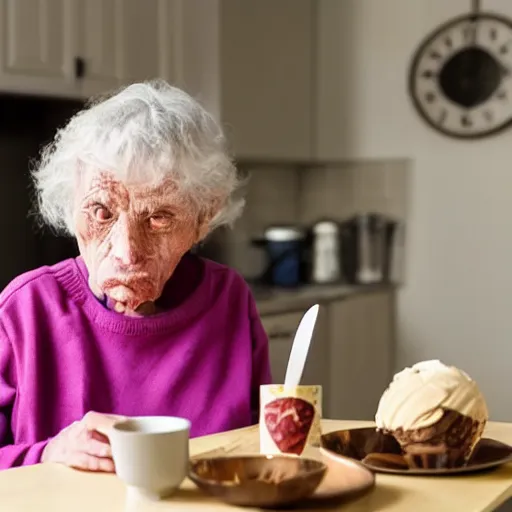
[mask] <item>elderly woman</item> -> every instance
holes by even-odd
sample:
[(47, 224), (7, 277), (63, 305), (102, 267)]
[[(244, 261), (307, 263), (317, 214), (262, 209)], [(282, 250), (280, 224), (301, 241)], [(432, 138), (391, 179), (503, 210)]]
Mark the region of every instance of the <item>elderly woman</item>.
[(249, 425), (257, 419), (259, 385), (270, 382), (268, 343), (248, 286), (239, 275), (225, 266), (193, 256), (189, 250), (216, 227), (232, 222), (242, 211), (243, 199), (237, 196), (238, 184), (236, 169), (226, 153), (223, 133), (209, 114), (187, 94), (160, 81), (133, 85), (77, 114), (44, 152), (40, 163), (33, 173), (42, 218), (52, 227), (76, 237), (81, 257), (31, 271), (15, 279), (0, 296), (0, 469), (42, 462), (56, 462), (80, 469), (114, 471), (108, 439), (101, 433), (121, 416), (144, 415), (174, 415), (190, 419), (193, 437)]

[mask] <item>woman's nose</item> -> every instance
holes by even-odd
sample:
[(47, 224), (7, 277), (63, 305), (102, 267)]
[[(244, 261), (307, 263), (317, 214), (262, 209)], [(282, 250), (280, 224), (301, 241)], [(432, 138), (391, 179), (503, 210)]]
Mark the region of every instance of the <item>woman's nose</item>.
[(142, 241), (138, 235), (136, 229), (130, 226), (129, 222), (119, 219), (117, 227), (115, 226), (116, 232), (112, 239), (111, 255), (123, 266), (130, 266), (138, 264), (142, 260), (144, 251)]

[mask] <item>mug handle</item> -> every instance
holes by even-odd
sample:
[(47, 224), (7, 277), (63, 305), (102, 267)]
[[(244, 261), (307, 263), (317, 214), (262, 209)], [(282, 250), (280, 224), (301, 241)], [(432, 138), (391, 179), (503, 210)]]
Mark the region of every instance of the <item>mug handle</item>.
[(114, 426), (115, 425), (124, 421), (128, 420), (128, 418), (122, 415), (106, 414), (92, 412), (85, 416), (87, 428), (94, 430), (108, 438), (109, 438), (109, 434)]

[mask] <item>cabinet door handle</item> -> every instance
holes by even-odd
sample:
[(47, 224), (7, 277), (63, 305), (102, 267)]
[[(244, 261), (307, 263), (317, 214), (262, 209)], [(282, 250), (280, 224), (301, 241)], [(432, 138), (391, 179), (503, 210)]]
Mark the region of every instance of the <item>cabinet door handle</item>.
[(75, 57), (74, 64), (75, 77), (76, 79), (80, 79), (84, 77), (85, 75), (85, 61), (83, 58), (79, 57)]
[(269, 333), (268, 338), (269, 336), (269, 340), (273, 340), (286, 339), (288, 340), (293, 337), (293, 332), (280, 331), (276, 331), (278, 332)]

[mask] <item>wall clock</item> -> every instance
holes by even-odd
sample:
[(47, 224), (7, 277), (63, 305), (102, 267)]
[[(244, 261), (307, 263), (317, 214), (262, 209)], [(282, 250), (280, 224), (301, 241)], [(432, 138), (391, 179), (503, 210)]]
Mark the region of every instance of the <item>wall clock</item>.
[(512, 125), (512, 21), (496, 14), (480, 12), (480, 2), (473, 0), (471, 12), (466, 15), (453, 19), (439, 27), (423, 41), (414, 55), (409, 72), (409, 90), (413, 103), (421, 117), (433, 128), (448, 136), (465, 139), (482, 138), (499, 132)]

